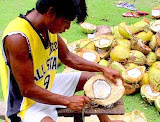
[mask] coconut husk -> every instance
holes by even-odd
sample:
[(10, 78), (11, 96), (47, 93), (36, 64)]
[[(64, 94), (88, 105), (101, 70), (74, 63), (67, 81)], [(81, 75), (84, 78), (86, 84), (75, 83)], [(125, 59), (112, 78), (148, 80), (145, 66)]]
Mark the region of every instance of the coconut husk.
[(158, 48), (155, 52), (156, 55), (158, 60), (160, 60), (160, 48)]
[(156, 36), (157, 45), (160, 46), (160, 31), (158, 31), (155, 36)]
[(123, 84), (125, 88), (125, 95), (130, 95), (136, 93), (140, 86), (138, 85), (140, 84), (131, 84), (124, 82), (124, 84)]
[(148, 46), (144, 44), (144, 43), (141, 39), (135, 38), (133, 38), (131, 42), (131, 47), (133, 50), (137, 50), (143, 53), (143, 54), (147, 54), (152, 51)]
[[(124, 94), (125, 90), (124, 86), (122, 84), (122, 80), (118, 79), (117, 80), (117, 81), (119, 85), (117, 86), (111, 81), (105, 77), (103, 76), (105, 75), (98, 74), (100, 75), (96, 75), (92, 77), (85, 83), (84, 87), (84, 91), (87, 97), (88, 96), (90, 99), (91, 97), (92, 102), (99, 105), (106, 106), (110, 105), (114, 103), (120, 99)], [(95, 98), (93, 87), (93, 84), (98, 80), (103, 80), (110, 86), (111, 90), (110, 92), (111, 92), (107, 98), (103, 99), (99, 99)]]
[(112, 120), (122, 120), (126, 122), (131, 122), (132, 117), (131, 119), (132, 113), (126, 113), (123, 115), (109, 115), (107, 116), (111, 119), (110, 120), (114, 121)]

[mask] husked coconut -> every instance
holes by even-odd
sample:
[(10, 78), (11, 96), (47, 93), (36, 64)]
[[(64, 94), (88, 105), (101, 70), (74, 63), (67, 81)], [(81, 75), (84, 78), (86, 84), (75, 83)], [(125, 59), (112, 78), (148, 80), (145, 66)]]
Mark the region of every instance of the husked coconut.
[(96, 35), (96, 36), (103, 35), (112, 34), (112, 31), (110, 27), (105, 25), (101, 25), (97, 27), (95, 31)]
[(88, 96), (90, 98), (93, 103), (104, 106), (107, 106), (112, 104), (119, 100), (124, 94), (125, 90), (124, 86), (122, 84), (122, 80), (118, 79), (116, 79), (118, 83), (118, 86), (116, 85), (111, 81), (102, 75), (100, 74), (98, 75), (96, 75), (92, 77), (85, 83), (84, 87), (84, 91), (87, 97)]
[(96, 80), (93, 84), (94, 97), (98, 99), (105, 99), (109, 96), (111, 92), (111, 88), (109, 84), (107, 82), (103, 80)]

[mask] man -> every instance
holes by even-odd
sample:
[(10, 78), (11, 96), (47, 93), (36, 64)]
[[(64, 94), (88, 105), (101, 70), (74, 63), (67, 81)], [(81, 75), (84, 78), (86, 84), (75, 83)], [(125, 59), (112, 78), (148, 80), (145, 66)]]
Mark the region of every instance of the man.
[[(87, 16), (85, 0), (38, 0), (36, 5), (36, 9), (31, 10), (25, 15), (21, 15), (9, 23), (8, 27), (6, 28), (2, 37), (2, 49), (3, 57), (2, 54), (0, 58), (1, 66), (1, 75), (3, 91), (7, 107), (7, 117), (13, 122), (17, 122), (21, 121), (28, 122), (52, 122), (56, 121), (57, 115), (56, 108), (66, 106), (75, 111), (81, 111), (84, 106), (90, 102), (89, 98), (85, 96), (73, 96), (74, 92), (78, 91), (83, 89), (83, 86), (87, 79), (94, 75), (94, 73), (88, 73), (91, 72), (101, 72), (116, 84), (115, 78), (121, 78), (120, 74), (116, 71), (85, 60), (70, 52), (58, 33), (66, 32), (64, 31), (70, 28), (71, 21), (77, 18), (77, 22), (83, 22)], [(90, 71), (88, 72), (81, 72), (62, 74), (56, 74), (57, 64), (58, 57), (64, 64), (72, 68), (83, 71)], [(110, 121), (108, 117), (104, 115), (98, 117), (103, 121)]]

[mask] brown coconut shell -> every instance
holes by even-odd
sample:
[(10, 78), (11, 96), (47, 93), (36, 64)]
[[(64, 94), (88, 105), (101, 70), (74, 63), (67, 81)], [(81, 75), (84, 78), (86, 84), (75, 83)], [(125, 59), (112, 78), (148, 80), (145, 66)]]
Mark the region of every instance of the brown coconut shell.
[(112, 31), (110, 27), (105, 25), (101, 25), (97, 27), (95, 31), (96, 35), (97, 36), (101, 35), (105, 35), (112, 34)]
[[(117, 78), (118, 86), (113, 83), (113, 82), (108, 79), (103, 75), (99, 74), (100, 75), (96, 75), (92, 77), (85, 83), (84, 87), (84, 91), (87, 97), (88, 96), (89, 98), (93, 98), (95, 99), (91, 99), (93, 103), (104, 106), (107, 106), (112, 104), (119, 100), (124, 94), (125, 90), (124, 86), (122, 84), (122, 80), (118, 79)], [(111, 89), (111, 94), (105, 99), (96, 99), (94, 95), (93, 86), (94, 82), (98, 81), (96, 80), (103, 80), (105, 81), (110, 85)]]
[(139, 88), (140, 88), (139, 84), (131, 84), (124, 82), (124, 84), (123, 84), (125, 88), (125, 93), (126, 95), (130, 95), (136, 93)]

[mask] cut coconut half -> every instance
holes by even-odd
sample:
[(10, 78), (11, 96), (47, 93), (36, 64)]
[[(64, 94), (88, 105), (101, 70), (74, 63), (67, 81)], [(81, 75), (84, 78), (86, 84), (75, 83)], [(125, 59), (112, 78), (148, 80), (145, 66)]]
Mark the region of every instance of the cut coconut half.
[(103, 76), (104, 75), (99, 74), (99, 75), (94, 76), (89, 79), (85, 84), (84, 87), (84, 91), (87, 97), (91, 98), (92, 102), (99, 105), (106, 106), (110, 105), (114, 103), (120, 99), (124, 94), (125, 90), (124, 86), (122, 84), (122, 80), (118, 79), (116, 79), (118, 83), (118, 86), (117, 86), (111, 81)]
[(97, 27), (93, 24), (84, 22), (80, 24), (81, 28), (81, 30), (85, 33), (89, 34), (94, 32), (96, 28)]
[(100, 61), (100, 58), (97, 52), (93, 50), (85, 49), (81, 49), (76, 51), (78, 52), (76, 54), (85, 59), (88, 61), (94, 62), (97, 63)]
[(73, 53), (76, 53), (77, 45), (76, 43), (69, 43), (68, 45), (67, 43), (68, 50)]
[(141, 88), (141, 95), (143, 99), (147, 102), (152, 105), (152, 104), (158, 97), (159, 95), (160, 97), (160, 92), (153, 92), (150, 85), (149, 84), (147, 85), (143, 85)]
[(132, 122), (147, 122), (147, 120), (143, 113), (139, 110), (135, 110), (132, 112), (132, 115), (131, 119), (132, 117)]
[(138, 66), (136, 67), (123, 70), (122, 75), (122, 76), (127, 83), (138, 83), (142, 78), (146, 68), (145, 66)]
[(102, 50), (106, 50), (110, 49), (111, 45), (112, 47), (112, 43), (114, 39), (115, 38), (111, 35), (107, 35), (105, 36), (104, 34), (103, 36), (99, 36), (95, 38), (94, 39), (95, 46), (101, 49)]
[(90, 39), (81, 39), (80, 42), (80, 47), (81, 49), (84, 48), (86, 49), (95, 50), (95, 46), (94, 42)]
[(97, 53), (99, 54), (100, 58), (105, 58), (109, 57), (109, 55), (112, 48), (110, 48), (110, 50), (106, 51), (107, 50), (102, 50), (99, 48), (97, 48)]
[(160, 113), (160, 96), (154, 101), (155, 105), (155, 106)]
[(155, 20), (157, 21), (154, 21), (150, 23), (150, 27), (152, 31), (157, 32), (160, 30), (160, 20)]

